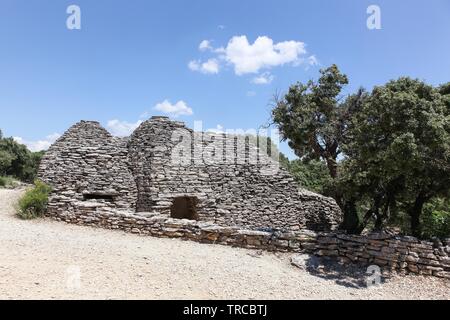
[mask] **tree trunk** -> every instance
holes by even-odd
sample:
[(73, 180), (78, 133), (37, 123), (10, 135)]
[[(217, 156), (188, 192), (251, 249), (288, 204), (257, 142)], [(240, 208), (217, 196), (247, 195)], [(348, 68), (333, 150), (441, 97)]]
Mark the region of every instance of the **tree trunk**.
[[(356, 205), (356, 200), (352, 199), (347, 201), (345, 200), (341, 191), (336, 189), (333, 197), (340, 208), (344, 215), (342, 224), (341, 224), (340, 228), (344, 230), (350, 234), (359, 234), (362, 232), (360, 220), (357, 212)], [(335, 180), (338, 176), (338, 167), (337, 163), (336, 158), (329, 157), (325, 159), (326, 161), (330, 176)]]
[(420, 217), (422, 212), (423, 206), (426, 200), (422, 195), (419, 195), (416, 199), (413, 206), (408, 210), (409, 216), (410, 214), (411, 224), (411, 231), (413, 236), (416, 237), (420, 238), (421, 236), (421, 230)]
[(368, 210), (364, 216), (363, 220), (359, 223), (359, 228), (358, 226), (357, 234), (361, 234), (361, 233), (367, 225), (370, 219), (374, 217), (375, 215), (372, 208)]
[[(356, 207), (356, 200), (353, 199), (347, 200), (344, 199), (343, 194), (341, 190), (335, 190), (333, 197), (343, 213), (343, 221), (340, 228), (344, 230), (350, 234), (357, 234), (361, 233), (360, 226), (360, 222)], [(338, 173), (338, 168), (336, 159), (330, 158), (326, 158), (327, 168), (328, 166), (330, 176), (334, 179), (337, 179)]]
[[(372, 210), (375, 216), (375, 220), (374, 231), (379, 232), (381, 232), (383, 228), (385, 215), (380, 212), (381, 202), (382, 204), (383, 195), (381, 194), (377, 194), (374, 199), (373, 210)], [(389, 202), (385, 207), (389, 205)]]
[[(380, 213), (377, 209), (377, 213), (375, 214), (376, 218), (375, 220), (374, 231), (379, 232), (383, 231), (383, 230), (385, 226), (385, 222), (388, 220), (389, 216), (387, 213), (389, 209), (388, 206), (387, 208), (384, 212), (385, 213)], [(385, 205), (387, 206), (389, 205)]]
[(334, 179), (336, 179), (338, 175), (337, 169), (338, 169), (337, 163), (336, 159), (328, 158), (327, 157), (326, 161), (330, 176)]
[(347, 201), (346, 200), (343, 204), (341, 199), (340, 203), (341, 201), (341, 208), (344, 214), (343, 224), (342, 222), (341, 228), (345, 230), (350, 234), (358, 234), (363, 230), (360, 230), (360, 223), (354, 199)]
[(374, 227), (374, 231), (377, 232), (381, 232), (383, 229), (383, 225), (384, 225), (383, 221), (383, 217), (379, 214), (376, 214), (376, 218)]

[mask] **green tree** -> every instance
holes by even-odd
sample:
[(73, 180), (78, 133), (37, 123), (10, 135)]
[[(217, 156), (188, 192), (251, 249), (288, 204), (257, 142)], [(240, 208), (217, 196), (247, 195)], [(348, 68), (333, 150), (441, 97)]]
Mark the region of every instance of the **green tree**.
[(12, 163), (15, 158), (13, 155), (6, 151), (2, 150), (0, 150), (0, 176), (8, 175), (7, 174), (7, 173)]
[[(26, 146), (18, 143), (12, 138), (6, 138), (0, 137), (0, 175), (6, 175), (13, 176), (23, 181), (29, 182), (33, 182), (36, 177), (39, 164), (44, 152), (30, 152)], [(0, 136), (2, 136), (1, 131), (0, 132)]]
[(335, 64), (328, 68), (320, 71), (321, 76), (317, 82), (311, 80), (304, 84), (298, 83), (290, 87), (287, 94), (283, 98), (276, 101), (276, 106), (272, 112), (273, 122), (277, 125), (284, 140), (288, 140), (288, 144), (300, 158), (313, 159), (323, 159), (327, 164), (331, 177), (337, 177), (337, 159), (341, 151), (340, 147), (343, 137), (343, 132), (347, 118), (348, 110), (344, 110), (343, 105), (339, 103), (339, 96), (344, 86), (348, 84), (347, 76), (341, 73)]
[(19, 144), (11, 138), (5, 138), (0, 141), (0, 150), (4, 151), (14, 156), (14, 158), (11, 163), (6, 173), (8, 175), (14, 176), (22, 180), (26, 180), (26, 176), (25, 171), (26, 167), (30, 164), (30, 153), (28, 149), (23, 145)]
[(293, 176), (298, 184), (302, 187), (308, 190), (322, 194), (329, 195), (329, 187), (330, 187), (332, 178), (330, 177), (327, 166), (323, 161), (314, 160), (306, 162), (299, 159), (297, 159), (290, 162), (288, 168), (289, 171)]
[(371, 95), (364, 101), (363, 106), (356, 116), (343, 149), (348, 158), (345, 162), (345, 174), (340, 181), (341, 186), (346, 185), (346, 197), (354, 201), (368, 195), (370, 206), (365, 215), (366, 219), (375, 216), (375, 229), (381, 229), (387, 219), (399, 210), (404, 210), (409, 216), (413, 236), (421, 236), (420, 218), (424, 205), (433, 198), (440, 195), (447, 195), (450, 187), (450, 119), (447, 105), (441, 88), (435, 88), (420, 81), (407, 78), (400, 78), (383, 86), (375, 87)]
[[(330, 177), (334, 179), (338, 178), (338, 161), (342, 154), (342, 146), (347, 138), (347, 133), (352, 124), (353, 115), (359, 110), (367, 94), (363, 89), (345, 99), (341, 97), (342, 90), (348, 83), (347, 76), (341, 73), (336, 65), (319, 71), (321, 75), (318, 81), (310, 81), (305, 84), (299, 83), (292, 85), (282, 99), (277, 99), (275, 107), (272, 111), (273, 123), (279, 128), (282, 138), (288, 141), (289, 145), (300, 159), (305, 162), (313, 160), (318, 161), (322, 160), (326, 163)], [(344, 203), (340, 190), (336, 189), (333, 196), (338, 204), (344, 212), (344, 220), (343, 227), (347, 230), (352, 231), (358, 227), (359, 221), (352, 202)]]
[(439, 238), (446, 238), (450, 236), (450, 198), (435, 198), (424, 206), (423, 213), (421, 220), (423, 227), (423, 236), (426, 238), (438, 237)]

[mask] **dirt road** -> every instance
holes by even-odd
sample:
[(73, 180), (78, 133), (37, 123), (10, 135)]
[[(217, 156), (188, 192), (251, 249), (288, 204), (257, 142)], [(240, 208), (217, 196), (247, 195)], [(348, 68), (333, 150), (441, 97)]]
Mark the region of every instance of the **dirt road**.
[(140, 236), (121, 232), (71, 225), (46, 219), (27, 221), (20, 220), (14, 214), (14, 205), (24, 190), (0, 190), (0, 299), (219, 299), (412, 299), (450, 299), (450, 282), (441, 279), (413, 276), (393, 278), (381, 286), (366, 288), (354, 284), (355, 280), (331, 275), (317, 275), (290, 265), (291, 254), (273, 254), (216, 245), (202, 244), (175, 239), (162, 239)]

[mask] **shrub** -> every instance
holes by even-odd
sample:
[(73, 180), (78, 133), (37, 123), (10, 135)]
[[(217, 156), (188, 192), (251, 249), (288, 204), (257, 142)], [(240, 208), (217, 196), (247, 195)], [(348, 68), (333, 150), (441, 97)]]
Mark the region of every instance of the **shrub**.
[(293, 176), (296, 181), (301, 187), (313, 192), (327, 195), (328, 188), (332, 181), (329, 175), (327, 167), (325, 162), (312, 160), (313, 161), (306, 162), (297, 159), (290, 162), (288, 169)]
[(23, 219), (31, 219), (43, 216), (45, 212), (47, 205), (48, 201), (48, 197), (51, 191), (50, 187), (44, 183), (38, 180), (36, 180), (33, 188), (28, 190), (22, 197), (19, 201), (18, 206), (18, 216)]
[(13, 161), (15, 160), (15, 157), (10, 153), (6, 151), (0, 149), (0, 175), (6, 175), (6, 174), (11, 166)]
[(43, 151), (39, 152), (30, 152), (25, 145), (21, 145), (12, 138), (2, 138), (0, 133), (0, 175), (4, 175), (13, 176), (22, 181), (27, 182), (33, 182), (37, 175), (39, 164), (44, 153)]
[(16, 181), (13, 177), (5, 176), (0, 176), (0, 188), (13, 188), (17, 186), (19, 184), (17, 180)]
[(6, 178), (7, 177), (4, 177), (0, 176), (0, 187), (5, 187), (7, 183)]
[(439, 238), (450, 238), (450, 199), (439, 198), (435, 198), (429, 203), (424, 207), (424, 214), (422, 218), (423, 232), (423, 237), (426, 238), (438, 237)]

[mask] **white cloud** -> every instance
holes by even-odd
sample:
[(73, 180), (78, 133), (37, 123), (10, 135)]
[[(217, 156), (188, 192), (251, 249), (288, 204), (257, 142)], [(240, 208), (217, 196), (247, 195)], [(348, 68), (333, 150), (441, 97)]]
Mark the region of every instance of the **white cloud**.
[(181, 115), (191, 115), (193, 114), (193, 110), (183, 101), (179, 101), (175, 104), (171, 104), (168, 100), (164, 100), (163, 102), (157, 104), (154, 108), (155, 110), (163, 112), (175, 116), (173, 117), (177, 117)]
[(205, 74), (215, 74), (219, 73), (219, 62), (215, 59), (210, 59), (205, 62), (197, 61), (194, 60), (189, 62), (188, 67), (193, 71), (198, 71)]
[(218, 25), (218, 29), (223, 30), (227, 27), (224, 25)]
[(249, 97), (253, 97), (256, 96), (256, 92), (254, 91), (247, 91), (246, 95)]
[(252, 79), (252, 83), (257, 84), (269, 84), (274, 80), (274, 76), (270, 73), (268, 72), (266, 72)]
[(107, 123), (107, 127), (110, 133), (115, 136), (119, 136), (122, 137), (131, 135), (134, 130), (143, 122), (142, 120), (138, 120), (136, 123), (132, 123), (115, 119), (113, 120), (109, 120)]
[(202, 51), (212, 50), (213, 49), (209, 40), (203, 40), (200, 44), (199, 46), (199, 50)]
[(139, 118), (142, 119), (146, 119), (150, 117), (150, 112), (148, 111), (144, 111), (140, 116)]
[(193, 60), (188, 63), (188, 65), (189, 69), (193, 71), (199, 71), (201, 67), (201, 62), (197, 60)]
[(234, 70), (237, 75), (241, 75), (251, 73), (258, 73), (261, 69), (265, 69), (277, 66), (281, 66), (290, 63), (294, 64), (299, 62), (301, 58), (306, 52), (304, 43), (295, 41), (285, 41), (274, 44), (273, 40), (265, 36), (258, 37), (253, 44), (249, 43), (246, 36), (234, 36), (229, 42), (225, 50), (225, 60), (234, 66)]
[[(318, 64), (317, 58), (313, 55), (306, 57), (307, 52), (305, 48), (305, 43), (292, 40), (275, 43), (272, 39), (266, 36), (261, 36), (256, 39), (254, 43), (250, 43), (245, 35), (231, 37), (225, 47), (213, 48), (209, 40), (203, 40), (199, 46), (199, 50), (204, 52), (207, 51), (214, 56), (205, 62), (202, 60), (192, 60), (188, 65), (191, 70), (201, 72), (207, 74), (217, 74), (224, 67), (228, 65), (233, 68), (236, 75), (257, 74), (275, 67), (287, 65), (296, 66), (303, 64), (311, 66)], [(252, 83), (263, 84), (269, 83), (274, 79), (273, 76), (264, 76), (260, 75), (253, 79)]]
[(19, 143), (22, 144), (26, 145), (29, 150), (33, 152), (41, 151), (43, 150), (47, 150), (61, 135), (57, 133), (53, 133), (53, 134), (46, 136), (45, 139), (41, 140), (33, 141), (26, 140), (21, 137), (13, 137), (14, 140)]
[(220, 133), (224, 133), (224, 127), (222, 125), (218, 124), (216, 127), (216, 128), (207, 129), (206, 132), (217, 133), (215, 134)]
[(57, 133), (53, 133), (53, 134), (47, 136), (46, 138), (47, 140), (52, 142), (52, 143), (56, 141), (60, 136), (61, 138), (61, 134)]
[(314, 66), (319, 65), (319, 62), (315, 55), (310, 55), (312, 56), (308, 57), (307, 62), (310, 66)]
[(202, 64), (202, 70), (207, 73), (217, 74), (219, 71), (219, 65), (217, 60), (215, 59), (209, 59), (208, 61)]

